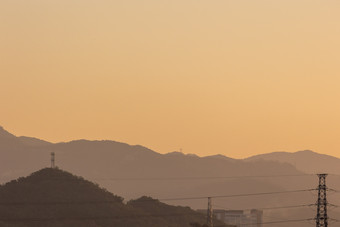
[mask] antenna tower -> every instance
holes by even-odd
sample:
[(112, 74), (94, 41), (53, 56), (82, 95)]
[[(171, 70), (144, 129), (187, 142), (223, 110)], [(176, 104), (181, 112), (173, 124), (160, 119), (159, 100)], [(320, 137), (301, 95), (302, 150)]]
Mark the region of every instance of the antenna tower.
[(327, 192), (326, 180), (327, 174), (318, 174), (319, 180), (318, 192), (317, 209), (316, 223), (316, 227), (327, 227), (328, 225), (327, 206), (326, 192)]
[(212, 198), (210, 197), (208, 197), (208, 202), (207, 217), (207, 223), (208, 227), (213, 227), (213, 215), (212, 202)]
[(55, 153), (53, 152), (51, 152), (51, 168), (55, 168)]

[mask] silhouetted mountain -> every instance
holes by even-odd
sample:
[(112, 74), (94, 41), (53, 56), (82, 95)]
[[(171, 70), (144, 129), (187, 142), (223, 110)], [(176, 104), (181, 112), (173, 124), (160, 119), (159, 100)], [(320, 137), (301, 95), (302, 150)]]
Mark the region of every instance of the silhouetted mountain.
[(236, 161), (236, 159), (230, 158), (226, 156), (219, 154), (216, 155), (206, 156), (206, 158), (213, 158), (225, 160), (230, 161)]
[(46, 168), (34, 173), (27, 177), (12, 181), (0, 187), (0, 226), (13, 227), (50, 227), (54, 226), (71, 227), (77, 226), (88, 227), (104, 227), (108, 226), (123, 227), (157, 227), (161, 226), (176, 227), (189, 227), (191, 222), (203, 223), (207, 222), (205, 216), (186, 207), (170, 206), (151, 198), (143, 197), (137, 200), (130, 201), (127, 205), (123, 203), (123, 198), (115, 195), (80, 177), (77, 177), (67, 172), (57, 169)]
[[(186, 194), (191, 195), (195, 193), (199, 195), (211, 192), (211, 188), (205, 180), (186, 181), (180, 180), (181, 184), (177, 184), (178, 181), (166, 182), (153, 182), (153, 184), (141, 184), (143, 179), (168, 178), (201, 178), (233, 176), (277, 174), (294, 174), (298, 172), (293, 166), (286, 164), (279, 165), (275, 162), (263, 161), (255, 162), (250, 164), (241, 160), (232, 159), (221, 155), (206, 157), (200, 157), (192, 155), (185, 155), (179, 152), (162, 155), (142, 146), (132, 146), (127, 144), (111, 141), (94, 141), (80, 140), (54, 144), (32, 138), (22, 137), (16, 137), (2, 129), (5, 139), (0, 144), (0, 177), (3, 182), (35, 171), (49, 165), (49, 152), (56, 152), (56, 164), (62, 168), (96, 181), (110, 190), (114, 191), (128, 198), (136, 198), (143, 195), (158, 197), (174, 196)], [(253, 182), (252, 188), (259, 190), (264, 187), (268, 189), (277, 189), (278, 186), (272, 185), (271, 183)], [(230, 187), (225, 188), (224, 181), (214, 193), (224, 193), (228, 190), (234, 190)], [(244, 188), (245, 183), (238, 180), (234, 182), (235, 192), (238, 184)], [(110, 179), (119, 179), (124, 181), (119, 183)], [(129, 181), (137, 177), (139, 181)], [(198, 192), (196, 188), (202, 188)]]
[(16, 139), (16, 137), (12, 134), (7, 131), (1, 126), (0, 127), (0, 140), (5, 140)]
[[(49, 165), (50, 152), (56, 152), (56, 164), (61, 168), (85, 177), (114, 193), (118, 194), (129, 200), (138, 198), (142, 196), (148, 196), (160, 199), (190, 197), (204, 197), (214, 195), (253, 194), (251, 193), (317, 188), (317, 176), (307, 175), (296, 169), (293, 162), (279, 162), (275, 160), (265, 160), (258, 158), (242, 160), (234, 159), (221, 155), (202, 157), (188, 155), (178, 152), (163, 155), (142, 146), (133, 146), (123, 143), (111, 141), (96, 141), (80, 140), (63, 143), (33, 142), (28, 145), (20, 141), (20, 137), (10, 136), (3, 131), (4, 136), (0, 144), (0, 179), (4, 182), (40, 169)], [(315, 194), (307, 192), (275, 195), (269, 195), (264, 198), (257, 196), (216, 199), (215, 204), (232, 209), (246, 209), (277, 206), (289, 206), (299, 204), (311, 204), (316, 202)], [(300, 217), (304, 215), (311, 219), (315, 214), (311, 211), (302, 210), (277, 211), (266, 211), (266, 213), (286, 219), (291, 216)], [(166, 200), (167, 204), (189, 206), (196, 208), (206, 208), (207, 200)], [(330, 188), (340, 189), (339, 179), (329, 175), (328, 182)], [(340, 202), (338, 196), (334, 195), (331, 202), (336, 203)], [(309, 151), (304, 155), (310, 155)], [(308, 162), (307, 158), (303, 161)]]
[(298, 169), (304, 172), (309, 173), (327, 173), (340, 174), (340, 159), (329, 155), (321, 154), (308, 150), (303, 150), (305, 151), (300, 151), (292, 153), (288, 152), (276, 152), (265, 154), (258, 155), (247, 158), (246, 161), (257, 161), (261, 160), (268, 161), (276, 161), (282, 163), (289, 163), (293, 165)]
[(0, 145), (2, 150), (5, 149), (9, 150), (13, 150), (18, 148), (22, 148), (22, 145), (18, 138), (12, 134), (8, 132), (2, 127), (0, 125)]
[(41, 147), (50, 145), (52, 144), (46, 141), (35, 138), (22, 136), (20, 137), (18, 137), (18, 138), (22, 144), (29, 146), (36, 147)]
[[(42, 142), (37, 143), (38, 139), (27, 137), (17, 137), (0, 127), (0, 178), (0, 182), (5, 182), (9, 180), (14, 179), (21, 176), (26, 175), (41, 168), (46, 167), (45, 160), (49, 159), (49, 154), (46, 149), (41, 146)], [(51, 143), (45, 143), (47, 146)]]

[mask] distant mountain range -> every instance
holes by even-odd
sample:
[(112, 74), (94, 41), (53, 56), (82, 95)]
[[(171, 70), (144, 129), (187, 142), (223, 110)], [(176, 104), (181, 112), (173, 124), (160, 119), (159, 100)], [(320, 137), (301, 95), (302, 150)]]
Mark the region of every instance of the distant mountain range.
[(287, 163), (291, 164), (297, 168), (297, 169), (307, 173), (323, 173), (340, 174), (340, 159), (329, 155), (321, 154), (308, 150), (300, 151), (294, 153), (284, 152), (275, 152), (266, 154), (262, 154), (250, 157), (244, 160), (249, 161), (257, 161), (261, 160), (268, 161), (276, 161), (282, 163)]
[[(161, 154), (139, 145), (132, 146), (127, 144), (113, 141), (97, 141), (79, 140), (63, 143), (51, 143), (34, 138), (26, 137), (17, 137), (1, 128), (0, 133), (0, 181), (5, 182), (26, 175), (50, 165), (50, 152), (56, 152), (56, 165), (62, 169), (87, 178), (114, 193), (120, 195), (129, 200), (145, 196), (161, 199), (217, 195), (228, 195), (244, 193), (249, 193), (316, 188), (317, 184), (317, 177), (308, 173), (327, 172), (336, 174), (340, 172), (340, 160), (334, 157), (323, 155), (308, 151), (292, 153), (280, 152), (255, 156), (242, 160), (234, 159), (221, 155), (202, 157), (175, 152), (166, 154)], [(316, 194), (306, 193), (293, 193), (288, 195), (258, 197), (231, 198), (214, 201), (215, 205), (232, 209), (252, 208), (316, 203)], [(273, 211), (267, 211), (267, 213), (284, 218), (294, 216), (298, 218), (304, 215), (310, 218), (315, 216), (312, 210), (298, 209), (293, 212)], [(168, 204), (181, 205), (187, 205), (193, 208), (205, 208), (207, 205), (205, 200), (171, 200)], [(329, 187), (340, 189), (340, 178), (336, 176), (329, 176), (328, 181)], [(340, 196), (332, 196), (332, 202), (340, 204)]]

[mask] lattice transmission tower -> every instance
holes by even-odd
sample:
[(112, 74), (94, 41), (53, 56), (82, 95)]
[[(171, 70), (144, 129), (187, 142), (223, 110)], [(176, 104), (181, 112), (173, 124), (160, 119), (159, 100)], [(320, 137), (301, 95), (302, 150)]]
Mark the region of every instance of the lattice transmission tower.
[(316, 227), (327, 227), (328, 225), (327, 206), (327, 199), (326, 194), (327, 190), (326, 181), (327, 174), (318, 174), (319, 180), (318, 192), (317, 209), (316, 223)]

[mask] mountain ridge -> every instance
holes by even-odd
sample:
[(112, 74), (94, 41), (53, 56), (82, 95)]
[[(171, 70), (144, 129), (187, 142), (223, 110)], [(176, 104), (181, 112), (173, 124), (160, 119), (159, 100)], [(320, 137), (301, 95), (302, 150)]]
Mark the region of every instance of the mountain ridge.
[(262, 160), (267, 161), (276, 161), (282, 163), (289, 163), (295, 166), (299, 170), (304, 172), (313, 174), (322, 172), (336, 174), (340, 174), (340, 159), (336, 157), (329, 155), (325, 154), (321, 154), (310, 150), (301, 150), (303, 151), (291, 152), (274, 152), (265, 154), (261, 154), (249, 157), (243, 160), (250, 162)]
[[(276, 160), (266, 160), (258, 157), (253, 159), (232, 159), (222, 155), (214, 155), (202, 157), (180, 153), (161, 154), (139, 145), (134, 146), (124, 143), (106, 140), (99, 141), (79, 140), (68, 142), (46, 144), (41, 146), (40, 142), (28, 145), (20, 141), (19, 137), (14, 138), (10, 136), (0, 142), (0, 182), (6, 182), (15, 178), (29, 174), (50, 165), (50, 152), (55, 152), (56, 166), (97, 183), (102, 187), (129, 200), (144, 196), (160, 198), (204, 197), (214, 195), (230, 195), (305, 189), (316, 188), (318, 178), (295, 167), (293, 162), (280, 162)], [(260, 207), (267, 207), (288, 206), (296, 204), (310, 204), (315, 202), (314, 194), (308, 193), (292, 195), (268, 196), (264, 199), (258, 197), (232, 198), (227, 200), (217, 201), (221, 206), (230, 207), (230, 209), (246, 209)], [(170, 205), (180, 205), (198, 209), (206, 208), (206, 200), (176, 200), (166, 202)], [(289, 213), (283, 213), (279, 211), (275, 214), (283, 218), (288, 217), (298, 217), (302, 214), (312, 215), (303, 210), (298, 212), (294, 210)], [(333, 177), (329, 182), (330, 188), (340, 188), (339, 181)], [(299, 155), (315, 155), (311, 152), (300, 152)], [(340, 201), (335, 199), (334, 204)]]
[[(106, 188), (120, 194), (126, 198), (135, 198), (143, 195), (155, 197), (164, 197), (185, 194), (189, 195), (196, 194), (212, 193), (209, 183), (204, 180), (213, 177), (264, 175), (270, 174), (284, 175), (288, 174), (293, 175), (300, 174), (292, 164), (278, 163), (270, 161), (260, 161), (249, 163), (242, 160), (232, 159), (222, 155), (217, 155), (202, 157), (180, 153), (161, 154), (139, 145), (132, 146), (127, 144), (108, 140), (98, 141), (77, 140), (68, 142), (44, 144), (47, 146), (28, 146), (22, 143), (13, 143), (4, 147), (4, 143), (0, 143), (0, 181), (5, 182), (45, 167), (49, 166), (50, 153), (54, 151), (56, 165), (61, 168), (90, 179), (103, 179), (98, 182)], [(151, 184), (143, 184), (141, 180), (132, 182), (128, 180), (123, 184), (107, 179), (162, 179), (178, 179), (172, 181), (178, 184), (166, 181), (162, 184), (155, 182)], [(255, 180), (252, 187), (260, 189), (266, 187), (276, 189), (278, 187), (270, 183), (263, 184)], [(236, 181), (234, 187), (227, 189), (233, 191), (239, 184), (246, 193), (246, 180)], [(220, 186), (216, 186), (214, 193), (219, 194), (224, 192), (225, 182), (219, 182)], [(182, 177), (202, 180), (183, 182)], [(201, 190), (194, 190), (197, 186)]]
[(104, 139), (106, 140), (99, 140), (79, 139), (68, 141), (59, 142), (53, 143), (48, 141), (33, 137), (25, 136), (17, 136), (11, 133), (4, 129), (4, 127), (0, 126), (0, 139), (17, 139), (17, 142), (22, 143), (26, 145), (34, 147), (35, 146), (40, 146), (55, 145), (62, 146), (66, 144), (76, 144), (105, 143), (114, 144), (124, 146), (128, 146), (134, 148), (139, 148), (146, 151), (162, 155), (172, 156), (176, 155), (181, 156), (188, 156), (204, 158), (219, 158), (221, 159), (245, 161), (254, 160), (266, 159), (268, 160), (271, 155), (292, 155), (301, 154), (318, 155), (326, 157), (331, 157), (340, 160), (340, 158), (333, 156), (325, 154), (318, 153), (314, 151), (310, 150), (302, 150), (294, 152), (279, 151), (254, 155), (244, 158), (233, 158), (222, 154), (218, 154), (203, 156), (199, 156), (195, 154), (186, 154), (182, 152), (176, 151), (165, 153), (164, 154), (160, 153), (141, 145), (131, 145), (125, 142), (119, 142), (119, 141)]

